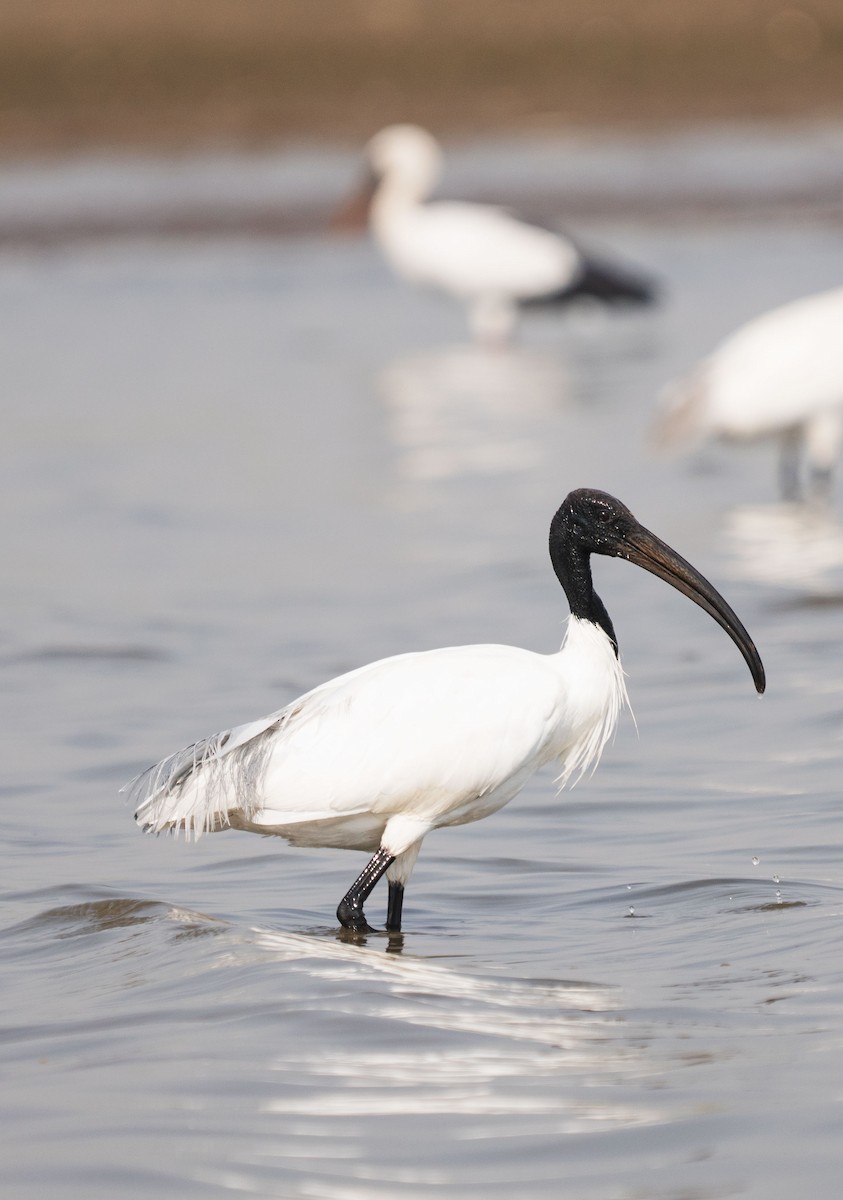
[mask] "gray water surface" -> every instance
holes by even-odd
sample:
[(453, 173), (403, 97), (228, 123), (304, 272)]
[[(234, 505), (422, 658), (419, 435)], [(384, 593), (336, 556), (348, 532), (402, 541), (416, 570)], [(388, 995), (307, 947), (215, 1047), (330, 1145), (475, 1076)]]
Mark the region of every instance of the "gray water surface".
[[(841, 282), (843, 235), (838, 227), (799, 222), (601, 225), (590, 232), (668, 281), (667, 302), (656, 312), (610, 318), (591, 311), (532, 319), (514, 349), (494, 354), (468, 345), (459, 309), (395, 285), (366, 242), (134, 239), (4, 251), (0, 263), (2, 567), (0, 587), (3, 759), (2, 926), (0, 930), (3, 1194), (16, 1200), (251, 1196), (331, 1200), (441, 1196), (594, 1200), (837, 1197), (843, 1157), (843, 987), (840, 781), (843, 756), (843, 531), (834, 512), (804, 513), (775, 504), (773, 451), (708, 448), (685, 460), (655, 458), (648, 439), (657, 390), (744, 318), (791, 297)], [(638, 727), (627, 714), (595, 775), (558, 798), (549, 772), (490, 820), (429, 836), (407, 893), (404, 935), (344, 939), (332, 914), (363, 858), (226, 832), (192, 844), (142, 837), (116, 790), (141, 767), (195, 738), (273, 710), (322, 679), (392, 652), (466, 642), (503, 641), (549, 652), (560, 643), (567, 609), (546, 557), (546, 525), (565, 492), (583, 484), (611, 490), (724, 590), (756, 639), (768, 669), (768, 694), (758, 700), (739, 654), (717, 626), (676, 592), (621, 561), (595, 563), (597, 585), (616, 624)], [(374, 921), (386, 904), (380, 887), (368, 903)]]

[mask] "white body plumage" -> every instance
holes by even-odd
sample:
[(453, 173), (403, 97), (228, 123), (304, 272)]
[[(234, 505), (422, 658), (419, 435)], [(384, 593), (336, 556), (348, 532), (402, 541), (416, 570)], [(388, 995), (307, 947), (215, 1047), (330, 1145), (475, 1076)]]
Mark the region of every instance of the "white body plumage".
[(475, 204), (455, 202), (420, 203), (388, 181), (372, 205), (371, 228), (385, 256), (397, 274), (414, 283), (447, 292), (467, 304), (472, 331), (480, 341), (502, 340), (509, 337), (516, 323), (518, 303), (562, 291), (574, 284), (580, 269), (580, 257), (571, 243), (549, 231), (526, 225), (504, 211)]
[(325, 683), (265, 719), (244, 725), (188, 748), (152, 767), (130, 785), (140, 824), (149, 831), (182, 830), (192, 836), (227, 826), (280, 836), (297, 845), (386, 851), (397, 859), (388, 872), (390, 880), (406, 882), (424, 836), (434, 828), (479, 820), (507, 804), (539, 767), (554, 761), (560, 765), (560, 784), (596, 764), (626, 700), (624, 679), (613, 645), (599, 625), (571, 617), (562, 650), (549, 656), (499, 644), (455, 647), (383, 659)]

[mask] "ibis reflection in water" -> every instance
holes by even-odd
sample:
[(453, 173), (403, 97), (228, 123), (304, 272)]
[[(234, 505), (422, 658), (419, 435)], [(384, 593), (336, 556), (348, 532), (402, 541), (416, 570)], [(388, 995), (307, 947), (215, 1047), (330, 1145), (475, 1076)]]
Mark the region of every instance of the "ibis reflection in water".
[(424, 483), (467, 476), (508, 474), (535, 470), (548, 450), (550, 427), (571, 397), (570, 379), (560, 357), (537, 349), (520, 346), (493, 347), (470, 344), (428, 349), (403, 356), (386, 365), (378, 375), (377, 386), (384, 405), (388, 433), (397, 452), (397, 470), (403, 481)]
[(707, 437), (735, 440), (775, 437), (781, 444), (780, 488), (784, 499), (795, 499), (800, 492), (801, 459), (806, 461), (813, 492), (827, 493), (843, 440), (843, 287), (797, 300), (752, 319), (733, 333), (683, 379), (666, 388), (658, 430), (658, 439), (667, 445)]
[(396, 273), (407, 281), (452, 295), (466, 303), (474, 336), (483, 341), (505, 341), (512, 333), (521, 307), (563, 305), (582, 297), (590, 297), (609, 305), (650, 303), (655, 297), (654, 282), (627, 268), (597, 259), (568, 236), (526, 223), (497, 207), (461, 201), (429, 201), (429, 197), (440, 175), (442, 156), (436, 140), (426, 131), (414, 125), (394, 125), (375, 135), (366, 146), (368, 177), (361, 191), (336, 218), (335, 227), (348, 226), (365, 211), (377, 244)]
[(830, 505), (822, 503), (779, 503), (764, 505), (742, 505), (725, 513), (723, 531), (723, 547), (726, 557), (724, 568), (729, 576), (801, 593), (804, 598), (843, 597), (843, 529)]
[(461, 646), (386, 658), (343, 675), (316, 688), (266, 718), (231, 729), (173, 754), (126, 785), (137, 805), (136, 820), (147, 831), (183, 831), (189, 836), (229, 828), (279, 835), (295, 846), (351, 848), (373, 855), (341, 901), (336, 914), (343, 927), (366, 931), (364, 903), (381, 876), (388, 877), (387, 930), (400, 930), (404, 891), (424, 838), (432, 829), (479, 820), (508, 804), (541, 765), (557, 762), (560, 786), (596, 764), (627, 697), (613, 625), (591, 582), (591, 554), (624, 558), (663, 579), (702, 607), (733, 639), (747, 663), (758, 692), (765, 690), (764, 668), (751, 638), (724, 598), (693, 567), (639, 523), (625, 505), (602, 491), (583, 489), (570, 492), (552, 519), (549, 540), (550, 559), (571, 608), (567, 633), (560, 651), (547, 655), (502, 645)]

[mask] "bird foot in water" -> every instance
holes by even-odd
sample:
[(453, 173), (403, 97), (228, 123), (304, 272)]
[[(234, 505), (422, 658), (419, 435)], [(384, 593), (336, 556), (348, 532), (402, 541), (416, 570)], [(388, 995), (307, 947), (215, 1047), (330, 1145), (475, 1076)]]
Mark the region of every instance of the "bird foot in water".
[(364, 914), (362, 901), (346, 896), (341, 900), (336, 912), (337, 918), (343, 927), (356, 932), (369, 933), (377, 932), (368, 922)]
[[(364, 903), (378, 881), (394, 861), (394, 857), (381, 848), (374, 855), (339, 903), (336, 915), (342, 926), (359, 932), (377, 932), (367, 922), (363, 909)], [(390, 889), (390, 899), (392, 899), (392, 889)], [(400, 906), (398, 916), (400, 925)]]

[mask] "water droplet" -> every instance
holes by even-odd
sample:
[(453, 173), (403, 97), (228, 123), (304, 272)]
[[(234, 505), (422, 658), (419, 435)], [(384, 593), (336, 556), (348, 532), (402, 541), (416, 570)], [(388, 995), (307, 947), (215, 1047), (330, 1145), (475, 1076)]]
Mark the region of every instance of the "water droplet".
[(775, 873), (772, 877), (772, 881), (777, 885), (780, 881), (780, 877), (776, 874)]
[(782, 900), (781, 891), (777, 889), (776, 891), (776, 895), (777, 903), (781, 904)]
[(628, 914), (630, 917), (633, 916), (635, 911), (633, 906), (629, 906), (629, 912)]
[(751, 860), (753, 866), (755, 866), (759, 865), (760, 860), (758, 856), (753, 856)]
[(627, 890), (632, 890), (632, 885), (625, 885), (627, 886)]

